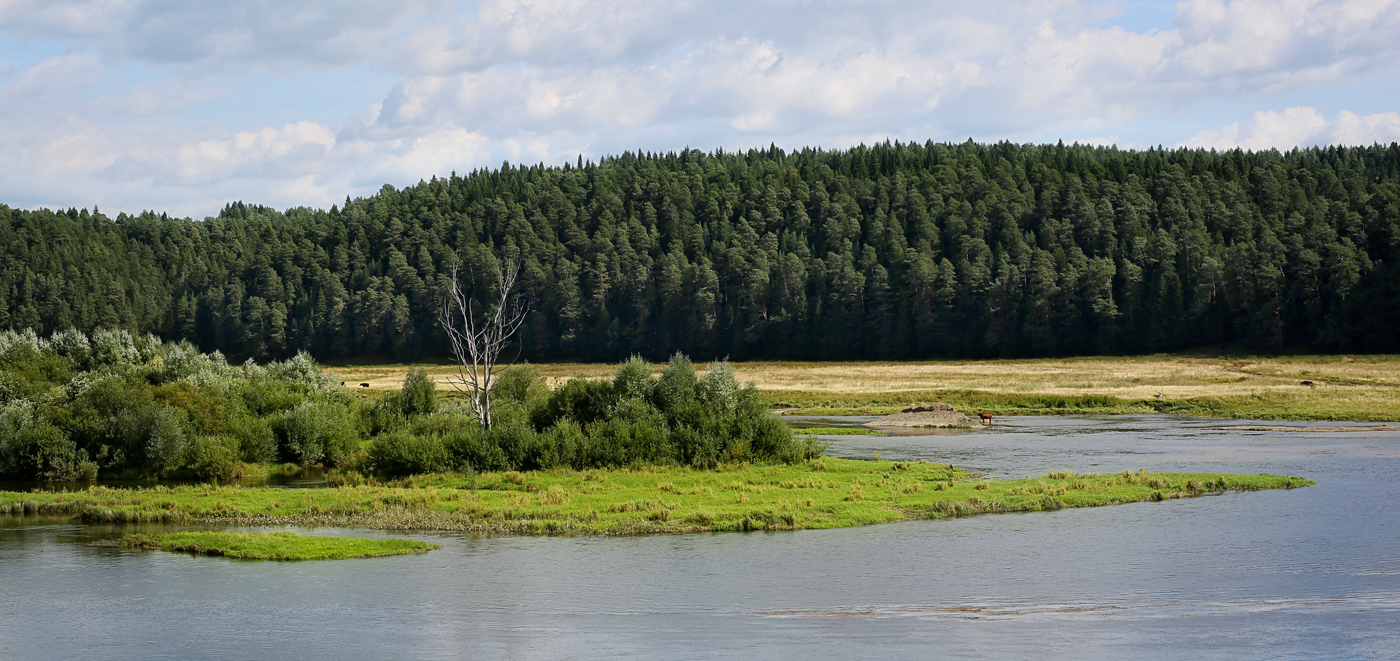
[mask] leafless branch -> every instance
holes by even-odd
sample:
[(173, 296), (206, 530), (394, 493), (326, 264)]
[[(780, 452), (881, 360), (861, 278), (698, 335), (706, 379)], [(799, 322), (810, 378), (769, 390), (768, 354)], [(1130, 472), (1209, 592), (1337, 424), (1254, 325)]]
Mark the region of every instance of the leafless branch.
[(497, 274), (498, 292), (486, 314), (478, 320), (471, 295), (461, 286), (458, 265), (452, 268), (449, 294), (439, 315), (439, 323), (447, 334), (452, 354), (457, 363), (457, 375), (448, 378), (448, 384), (467, 397), (484, 431), (491, 428), (491, 388), (497, 372), (500, 354), (509, 346), (510, 339), (523, 323), (528, 313), (528, 307), (514, 292), (521, 266), (512, 258), (500, 263)]

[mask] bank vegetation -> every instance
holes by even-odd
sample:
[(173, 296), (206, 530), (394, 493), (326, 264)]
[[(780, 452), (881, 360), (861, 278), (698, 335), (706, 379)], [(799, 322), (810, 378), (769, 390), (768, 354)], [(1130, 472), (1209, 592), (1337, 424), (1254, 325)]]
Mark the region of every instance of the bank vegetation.
[(335, 488), (293, 490), (206, 485), (121, 489), (94, 487), (78, 492), (0, 493), (0, 513), (72, 515), (86, 522), (157, 523), (254, 526), (269, 525), (335, 526), (396, 530), (442, 530), (500, 534), (627, 534), (835, 528), (897, 521), (1172, 500), (1224, 492), (1298, 488), (1314, 484), (1305, 478), (1273, 475), (1154, 473), (1131, 471), (1102, 475), (1062, 471), (1014, 480), (991, 480), (952, 466), (920, 462), (859, 461), (824, 457), (792, 463), (726, 464), (707, 469), (658, 465), (633, 468), (423, 475), (387, 482), (346, 474)]

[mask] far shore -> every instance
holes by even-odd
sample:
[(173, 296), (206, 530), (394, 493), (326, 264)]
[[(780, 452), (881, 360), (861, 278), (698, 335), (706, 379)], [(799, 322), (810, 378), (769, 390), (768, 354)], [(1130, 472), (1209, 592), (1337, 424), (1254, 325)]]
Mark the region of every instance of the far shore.
[[(737, 379), (755, 384), (775, 413), (799, 415), (886, 415), (913, 406), (947, 402), (967, 414), (1018, 415), (1103, 415), (1164, 413), (1249, 420), (1400, 422), (1400, 355), (1215, 356), (1180, 354), (1105, 356), (1049, 359), (852, 362), (734, 362)], [(409, 369), (426, 368), (444, 395), (454, 395), (448, 381), (454, 367), (441, 362), (418, 364), (342, 364), (329, 368), (350, 388), (371, 397), (399, 388)], [(615, 364), (537, 364), (552, 387), (573, 378), (611, 378)]]

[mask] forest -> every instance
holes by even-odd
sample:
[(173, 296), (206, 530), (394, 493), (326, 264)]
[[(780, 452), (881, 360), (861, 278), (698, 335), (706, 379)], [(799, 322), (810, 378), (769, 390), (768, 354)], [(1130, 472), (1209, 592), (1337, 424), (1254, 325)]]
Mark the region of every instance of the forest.
[(660, 361), (678, 351), (703, 359), (884, 359), (1119, 354), (1226, 345), (1256, 351), (1395, 352), (1400, 340), (1400, 145), (1274, 151), (1124, 150), (1091, 146), (889, 142), (845, 150), (631, 153), (558, 167), (510, 165), (440, 178), (319, 209), (278, 210), (239, 202), (202, 221), (152, 212), (108, 218), (96, 209), (22, 210), (0, 206), (0, 329), (38, 331), (126, 329), (241, 359), (283, 360), (305, 351), (321, 359), (444, 357), (447, 345), (437, 321), (454, 263), (484, 300), (501, 259), (522, 264), (520, 292), (532, 309), (511, 356), (532, 360), (620, 361), (634, 354)]

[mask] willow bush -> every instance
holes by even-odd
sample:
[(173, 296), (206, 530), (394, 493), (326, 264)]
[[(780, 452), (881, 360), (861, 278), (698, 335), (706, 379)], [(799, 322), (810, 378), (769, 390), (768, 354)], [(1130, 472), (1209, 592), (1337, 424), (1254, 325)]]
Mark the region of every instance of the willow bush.
[(354, 395), (304, 353), (282, 362), (231, 366), (219, 352), (202, 353), (186, 342), (173, 343), (121, 330), (101, 330), (90, 335), (68, 329), (45, 338), (27, 330), (0, 332), (0, 475), (45, 479), (112, 477), (178, 477), (216, 478), (232, 476), (239, 462), (291, 461), (302, 464), (350, 465), (358, 462), (361, 434), (354, 422)]
[(286, 361), (232, 366), (218, 352), (203, 354), (191, 345), (104, 329), (89, 336), (71, 329), (43, 338), (31, 331), (0, 331), (0, 475), (51, 480), (105, 477), (224, 478), (237, 474), (240, 463), (290, 463), (354, 469), (387, 476), (449, 471), (529, 470), (562, 467), (585, 468), (664, 464), (710, 467), (720, 463), (801, 460), (821, 453), (814, 440), (796, 440), (784, 422), (768, 414), (754, 387), (739, 385), (727, 361), (711, 363), (702, 377), (684, 355), (675, 355), (658, 378), (640, 357), (622, 363), (611, 381), (572, 380), (550, 392), (541, 373), (526, 364), (509, 368), (499, 376), (494, 394), (496, 424), (484, 431), (464, 405), (438, 399), (432, 380), (421, 370), (409, 373), (401, 390), (372, 401), (359, 398), (304, 353)]
[[(496, 424), (486, 433), (475, 427), (466, 415), (447, 409), (415, 420), (405, 415), (405, 426), (419, 432), (379, 435), (370, 446), (367, 469), (380, 474), (399, 475), (438, 470), (526, 470), (568, 467), (579, 469), (647, 464), (674, 464), (708, 467), (724, 462), (802, 460), (819, 455), (823, 447), (812, 439), (796, 439), (783, 421), (768, 414), (754, 387), (739, 385), (727, 361), (711, 363), (702, 378), (685, 355), (676, 354), (658, 379), (644, 360), (635, 357), (620, 365), (612, 381), (574, 379), (549, 392), (540, 373), (526, 364), (505, 369), (496, 385)], [(432, 420), (457, 420), (451, 424), (436, 423)]]

